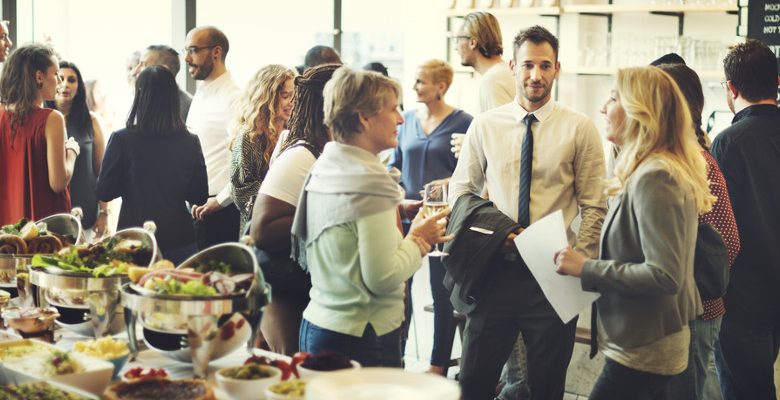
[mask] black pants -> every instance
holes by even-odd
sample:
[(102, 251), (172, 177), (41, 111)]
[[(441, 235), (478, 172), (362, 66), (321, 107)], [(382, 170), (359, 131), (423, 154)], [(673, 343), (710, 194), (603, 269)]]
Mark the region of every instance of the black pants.
[(528, 373), (532, 399), (542, 399), (559, 400), (563, 398), (567, 368), (572, 355), (577, 318), (564, 325), (542, 292), (538, 284), (524, 265), (520, 262), (502, 262), (490, 271), (490, 291), (468, 318), (465, 330), (460, 381), (464, 400), (487, 400), (495, 397), (495, 389), (503, 366), (510, 354), (518, 336), (518, 332), (522, 332), (526, 344), (528, 356)]
[(195, 221), (194, 224), (198, 249), (201, 250), (217, 244), (228, 242), (234, 242), (238, 241), (238, 236), (240, 220), (240, 215), (238, 210), (234, 204), (230, 204), (220, 210), (208, 215), (201, 221)]
[(743, 321), (730, 309), (723, 318), (720, 334), (720, 344), (729, 375), (727, 386), (731, 386), (737, 400), (748, 399), (776, 399), (776, 391), (774, 383), (774, 363), (777, 358), (780, 345), (780, 321), (771, 326), (753, 326)]
[(649, 373), (636, 370), (626, 367), (608, 358), (607, 357), (605, 365), (589, 396), (589, 400), (619, 400), (623, 399), (640, 400), (647, 400), (664, 399), (666, 395), (666, 390), (667, 386), (676, 375), (672, 375), (668, 376)]

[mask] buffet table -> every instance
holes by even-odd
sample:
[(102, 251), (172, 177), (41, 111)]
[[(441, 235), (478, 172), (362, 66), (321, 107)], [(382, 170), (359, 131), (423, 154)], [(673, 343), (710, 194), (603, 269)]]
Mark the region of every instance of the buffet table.
[[(150, 349), (145, 349), (139, 352), (136, 359), (127, 363), (120, 373), (120, 377), (128, 370), (136, 367), (147, 368), (164, 368), (171, 379), (193, 379), (193, 369), (191, 364), (179, 362), (166, 357), (161, 354)], [(215, 372), (221, 368), (239, 366), (251, 355), (244, 346), (218, 360), (210, 362), (207, 381), (212, 385), (217, 399), (222, 400), (231, 400), (217, 385), (215, 378)], [(56, 345), (64, 350), (71, 350), (74, 342), (89, 339), (61, 329), (57, 331), (57, 336), (61, 335)], [(289, 357), (260, 349), (254, 348), (252, 354), (267, 357), (271, 359), (283, 359), (289, 362)], [(127, 341), (126, 333), (115, 335), (116, 339)], [(139, 328), (139, 341), (141, 336)]]

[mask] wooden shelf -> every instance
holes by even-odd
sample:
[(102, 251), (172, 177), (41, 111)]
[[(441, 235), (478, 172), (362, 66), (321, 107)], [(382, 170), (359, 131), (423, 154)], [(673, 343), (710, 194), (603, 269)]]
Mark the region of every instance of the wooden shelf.
[(464, 9), (453, 9), (447, 10), (446, 15), (450, 17), (463, 17), (471, 12), (482, 11), (488, 12), (496, 16), (555, 16), (561, 14), (561, 7), (505, 7), (503, 8)]
[(581, 14), (585, 13), (602, 14), (629, 13), (659, 12), (668, 13), (698, 13), (731, 12), (738, 12), (738, 5), (706, 5), (684, 4), (679, 5), (647, 4), (631, 4), (621, 5), (599, 4), (585, 4), (581, 5), (572, 5), (564, 6), (562, 12), (568, 14)]
[[(561, 72), (567, 74), (587, 75), (598, 76), (612, 76), (616, 74), (618, 68), (606, 67), (598, 67), (576, 66), (569, 68), (563, 66)], [(709, 81), (722, 79), (725, 73), (721, 70), (700, 70), (693, 68), (702, 80)]]

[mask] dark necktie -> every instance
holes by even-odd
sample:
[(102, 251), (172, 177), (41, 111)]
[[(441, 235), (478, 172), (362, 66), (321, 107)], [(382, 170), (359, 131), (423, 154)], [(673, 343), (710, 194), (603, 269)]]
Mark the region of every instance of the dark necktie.
[(518, 223), (525, 229), (530, 223), (530, 198), (533, 152), (533, 145), (532, 126), (533, 122), (537, 121), (536, 117), (532, 114), (528, 114), (523, 120), (526, 126), (526, 132), (522, 142), (520, 168), (518, 214)]

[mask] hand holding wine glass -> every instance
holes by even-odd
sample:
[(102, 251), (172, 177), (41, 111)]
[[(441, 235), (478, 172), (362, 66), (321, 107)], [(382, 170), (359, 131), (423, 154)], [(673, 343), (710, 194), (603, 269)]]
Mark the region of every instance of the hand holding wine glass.
[[(447, 219), (437, 215), (444, 211), (448, 210), (447, 197), (447, 183), (440, 181), (435, 181), (425, 185), (424, 190), (425, 191), (423, 201), (423, 214), (427, 217), (438, 217), (436, 221), (442, 225), (442, 228), (446, 227)], [(435, 249), (428, 255), (435, 256), (446, 256), (447, 254), (439, 249), (438, 242), (435, 245)]]

